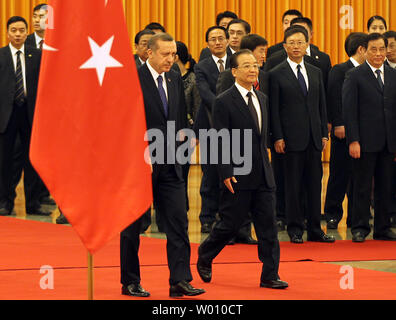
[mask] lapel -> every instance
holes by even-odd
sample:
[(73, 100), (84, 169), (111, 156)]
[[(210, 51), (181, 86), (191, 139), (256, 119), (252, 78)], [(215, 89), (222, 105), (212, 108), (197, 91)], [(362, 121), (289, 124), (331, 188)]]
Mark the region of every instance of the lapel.
[(7, 46), (3, 48), (2, 52), (4, 56), (4, 60), (6, 68), (6, 71), (8, 74), (10, 81), (16, 81), (15, 71), (14, 62), (12, 58), (12, 55), (11, 50), (9, 46)]
[(217, 79), (220, 73), (218, 68), (212, 56), (210, 56), (210, 58), (208, 60), (208, 65), (209, 71), (212, 76), (213, 77)]
[[(384, 97), (391, 96), (392, 93), (390, 91), (392, 90), (392, 86), (390, 84), (389, 78), (391, 77), (390, 73), (391, 71), (391, 67), (387, 65), (385, 65), (384, 68), (384, 79), (385, 77), (384, 85), (384, 89), (383, 93)], [(389, 101), (389, 99), (385, 99), (385, 103), (387, 101)]]
[[(176, 109), (175, 106), (177, 106), (177, 91), (176, 84), (174, 80), (171, 76), (170, 73), (165, 73), (168, 97), (168, 120), (172, 119), (173, 120), (177, 119), (177, 115), (173, 113)], [(162, 110), (165, 117), (165, 114), (162, 107)], [(161, 104), (162, 106), (162, 101)]]
[[(367, 62), (365, 64), (364, 62), (363, 68), (365, 68), (368, 73), (369, 78), (368, 76), (369, 81), (371, 81), (372, 85), (378, 90), (381, 95), (383, 95), (384, 92), (382, 91), (378, 82), (378, 80), (376, 76), (373, 72), (371, 68), (370, 67)], [(384, 89), (385, 91), (385, 86)], [(385, 68), (384, 69), (385, 71)], [(386, 75), (385, 76), (386, 78)]]
[[(147, 90), (154, 99), (156, 103), (155, 104), (165, 119), (165, 113), (160, 95), (159, 94), (158, 88), (152, 75), (149, 69), (148, 68), (147, 64), (143, 64), (140, 68), (144, 74), (144, 80), (146, 84), (146, 88)], [(169, 93), (168, 91), (168, 95), (169, 97)]]
[(267, 112), (265, 100), (263, 99), (262, 95), (261, 95), (256, 92), (258, 91), (254, 89), (259, 101), (261, 112), (261, 124), (262, 122), (260, 136), (263, 137), (266, 135), (264, 133), (266, 129), (267, 117)]
[[(299, 94), (305, 98), (303, 92), (303, 91), (299, 83), (297, 78), (294, 73), (286, 59), (283, 63), (282, 69), (285, 71), (284, 74), (284, 75), (293, 85), (296, 89)], [(308, 93), (309, 95), (309, 92)]]
[[(33, 65), (32, 61), (33, 57), (33, 53), (29, 50), (27, 46), (25, 44), (25, 51), (24, 49), (25, 59), (25, 70), (26, 82), (26, 86), (29, 87), (30, 82), (31, 83), (30, 79), (32, 74), (33, 74), (33, 69), (32, 71)], [(29, 92), (28, 88), (25, 89)]]
[(307, 98), (309, 98), (309, 97), (313, 91), (315, 81), (313, 72), (310, 65), (309, 64), (304, 62), (306, 70), (307, 70), (308, 80), (308, 91)]
[[(250, 123), (250, 127), (253, 128), (254, 132), (259, 135), (260, 135), (252, 117), (246, 103), (245, 99), (244, 99), (235, 85), (233, 85), (232, 90), (233, 102), (236, 107), (244, 116), (249, 122)], [(262, 108), (261, 103), (260, 101), (260, 106), (262, 110)]]

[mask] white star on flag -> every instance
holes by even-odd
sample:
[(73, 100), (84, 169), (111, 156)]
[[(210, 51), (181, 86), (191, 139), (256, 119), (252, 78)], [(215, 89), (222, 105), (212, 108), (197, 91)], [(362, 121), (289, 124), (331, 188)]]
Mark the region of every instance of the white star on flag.
[(96, 69), (99, 82), (101, 87), (102, 86), (105, 73), (107, 68), (112, 68), (123, 67), (123, 65), (113, 58), (110, 53), (114, 39), (114, 35), (101, 46), (99, 46), (94, 40), (89, 37), (88, 38), (92, 53), (92, 57), (81, 66), (80, 69)]

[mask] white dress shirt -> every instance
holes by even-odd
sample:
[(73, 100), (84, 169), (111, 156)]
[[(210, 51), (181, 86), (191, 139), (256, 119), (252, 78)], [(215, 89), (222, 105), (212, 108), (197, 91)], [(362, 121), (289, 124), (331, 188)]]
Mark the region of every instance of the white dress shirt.
[(262, 129), (262, 117), (260, 105), (258, 98), (255, 93), (252, 86), (252, 89), (249, 91), (237, 83), (239, 82), (235, 82), (235, 85), (238, 90), (242, 96), (246, 103), (246, 107), (247, 107), (249, 98), (247, 96), (250, 91), (252, 94), (252, 98), (253, 104), (256, 110), (258, 118), (259, 127), (260, 133)]
[(380, 68), (376, 68), (371, 65), (370, 64), (367, 60), (367, 63), (370, 67), (372, 71), (374, 74), (375, 78), (377, 78), (377, 75), (376, 70), (380, 70), (381, 72), (381, 77), (383, 84), (385, 84), (384, 71), (384, 63)]
[[(307, 90), (309, 90), (309, 80), (306, 68), (305, 69), (304, 58), (300, 64), (301, 66), (301, 72), (305, 80), (306, 86), (307, 86)], [(297, 79), (298, 79), (298, 64), (294, 62), (289, 58), (287, 58), (287, 61), (292, 69)]]
[(25, 47), (26, 46), (22, 45), (21, 49), (15, 49), (10, 42), (9, 46), (11, 51), (12, 58), (14, 63), (14, 69), (16, 74), (17, 62), (17, 52), (20, 51), (21, 51), (20, 58), (22, 70), (24, 86), (24, 91), (26, 96), (27, 95), (26, 78), (26, 74), (25, 55)]
[(45, 40), (43, 39), (45, 38), (41, 38), (36, 32), (34, 32), (36, 47), (38, 49), (40, 49), (40, 42)]
[(212, 57), (213, 59), (216, 64), (216, 65), (220, 72), (220, 65), (219, 60), (221, 59), (223, 62), (224, 70), (226, 70), (226, 64), (227, 58), (227, 54), (225, 54), (225, 56), (221, 58), (217, 57), (218, 56), (212, 55)]
[(165, 72), (161, 74), (159, 74), (150, 64), (148, 59), (146, 62), (146, 63), (149, 70), (152, 76), (157, 87), (158, 89), (158, 77), (161, 75), (163, 79), (163, 87), (167, 98), (168, 98), (167, 81), (165, 76)]

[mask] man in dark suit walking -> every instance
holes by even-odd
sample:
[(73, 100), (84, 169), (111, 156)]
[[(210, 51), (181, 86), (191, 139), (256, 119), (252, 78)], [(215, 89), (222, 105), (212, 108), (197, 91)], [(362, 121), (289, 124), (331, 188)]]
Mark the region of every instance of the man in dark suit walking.
[[(231, 61), (232, 72), (236, 80), (235, 85), (216, 98), (213, 109), (213, 120), (215, 129), (219, 132), (224, 130), (230, 134), (232, 141), (240, 140), (239, 150), (250, 150), (248, 156), (251, 162), (251, 170), (243, 173), (237, 171), (241, 167), (234, 162), (233, 155), (235, 151), (230, 144), (224, 147), (228, 148), (223, 155), (223, 141), (219, 138), (219, 163), (218, 167), (222, 186), (219, 211), (220, 221), (216, 223), (208, 238), (201, 244), (198, 250), (198, 259), (197, 266), (198, 272), (204, 282), (210, 282), (212, 277), (212, 262), (233, 236), (235, 236), (242, 224), (247, 218), (249, 212), (251, 212), (258, 239), (258, 255), (263, 265), (260, 280), (260, 287), (283, 289), (288, 287), (287, 283), (280, 280), (278, 272), (280, 252), (275, 221), (275, 184), (267, 151), (268, 107), (266, 96), (252, 87), (258, 79), (259, 66), (256, 59), (250, 50), (241, 50), (232, 56)], [(224, 159), (232, 159), (230, 162)], [(245, 135), (249, 136), (246, 140)]]
[[(268, 94), (268, 74), (261, 70), (261, 68), (265, 62), (266, 51), (268, 43), (266, 39), (256, 34), (249, 34), (244, 37), (241, 42), (241, 46), (240, 50), (244, 50), (247, 49), (251, 51), (256, 59), (258, 64), (260, 67), (258, 78), (254, 85), (255, 89), (260, 91), (264, 93), (264, 94)], [(226, 71), (222, 72), (219, 76), (216, 88), (217, 96), (232, 87), (235, 83), (235, 79), (232, 73), (232, 69), (227, 69)], [(234, 238), (231, 242), (250, 244), (257, 244), (257, 241), (252, 238), (251, 233), (251, 216), (243, 225), (239, 231), (235, 239)]]
[[(228, 33), (224, 28), (217, 26), (213, 26), (208, 29), (206, 33), (206, 41), (211, 52), (211, 56), (199, 62), (195, 67), (196, 82), (201, 98), (202, 102), (197, 114), (197, 118), (194, 124), (194, 128), (197, 138), (199, 135), (198, 130), (203, 129), (209, 130), (213, 127), (212, 116), (212, 108), (216, 95), (216, 85), (220, 73), (229, 68), (229, 61), (230, 57), (227, 53), (227, 45), (229, 37)], [(212, 226), (215, 221), (218, 210), (219, 192), (219, 183), (217, 170), (216, 166), (210, 164), (210, 157), (205, 157), (210, 154), (210, 145), (200, 144), (201, 166), (203, 173), (200, 190), (201, 197), (202, 201), (200, 217), (201, 225), (201, 231), (205, 233), (210, 232)]]
[[(0, 49), (0, 172), (0, 215), (10, 215), (14, 204), (14, 199), (10, 197), (10, 190), (12, 189), (14, 150), (16, 139), (19, 134), (22, 153), (25, 178), (30, 181), (40, 181), (30, 162), (28, 157), (37, 90), (41, 56), (41, 52), (37, 49), (25, 46), (28, 24), (24, 18), (16, 16), (9, 19), (7, 23), (7, 34), (10, 41), (9, 45)], [(50, 215), (41, 210), (39, 199), (39, 189), (35, 184), (25, 186), (26, 210), (27, 214)]]
[[(153, 194), (155, 207), (159, 209), (167, 238), (167, 254), (170, 273), (170, 297), (192, 296), (201, 295), (205, 291), (191, 286), (192, 277), (190, 267), (190, 245), (188, 235), (188, 224), (186, 208), (185, 189), (181, 166), (175, 158), (177, 143), (167, 136), (169, 124), (175, 124), (176, 132), (187, 127), (186, 120), (186, 112), (184, 91), (182, 81), (179, 74), (171, 70), (177, 50), (175, 41), (169, 34), (161, 33), (152, 37), (148, 44), (148, 60), (138, 71), (140, 81), (143, 93), (148, 131), (153, 129), (161, 131), (164, 139), (162, 150), (154, 150), (153, 143), (150, 147), (152, 166)], [(146, 297), (150, 294), (140, 286), (140, 271), (138, 254), (139, 244), (139, 236), (142, 221), (140, 219), (121, 233), (121, 272), (122, 294), (141, 297)], [(164, 161), (155, 161), (154, 155), (159, 158), (163, 157)]]
[(374, 199), (375, 203), (374, 228), (373, 238), (377, 240), (389, 240), (396, 241), (396, 233), (392, 232), (390, 222), (390, 203), (391, 195), (393, 162), (396, 152), (396, 71), (388, 66), (384, 65), (388, 41), (383, 35), (375, 33), (368, 35), (367, 44), (366, 63), (348, 72), (343, 88), (343, 109), (346, 131), (347, 142), (350, 154), (353, 159), (353, 176), (354, 186), (352, 224), (351, 230), (353, 242), (364, 242), (366, 237), (370, 233), (369, 214), (370, 197), (373, 177), (374, 177)]
[(335, 242), (334, 237), (326, 235), (321, 229), (320, 219), (321, 215), (321, 191), (322, 167), (321, 156), (328, 140), (328, 135), (325, 92), (321, 72), (318, 68), (304, 62), (304, 57), (309, 41), (308, 34), (305, 28), (297, 26), (293, 26), (285, 32), (284, 46), (288, 56), (287, 60), (271, 71), (269, 79), (270, 86), (269, 93), (270, 101), (271, 123), (275, 152), (284, 155), (285, 197), (287, 225), (287, 231), (292, 243), (303, 243), (304, 221), (301, 197), (305, 189), (307, 198), (306, 210), (308, 241)]
[(327, 190), (324, 210), (326, 214), (327, 226), (328, 229), (337, 229), (339, 223), (343, 216), (343, 203), (346, 193), (348, 196), (348, 205), (347, 226), (351, 226), (352, 208), (353, 197), (352, 192), (352, 182), (351, 178), (352, 170), (352, 160), (349, 154), (349, 149), (346, 144), (345, 133), (345, 125), (342, 112), (342, 88), (345, 78), (347, 72), (365, 62), (365, 58), (367, 42), (367, 35), (364, 33), (351, 33), (347, 38), (345, 42), (345, 50), (350, 58), (345, 62), (334, 66), (330, 72), (329, 77), (327, 95), (328, 120), (332, 127), (331, 134), (330, 174), (327, 186)]

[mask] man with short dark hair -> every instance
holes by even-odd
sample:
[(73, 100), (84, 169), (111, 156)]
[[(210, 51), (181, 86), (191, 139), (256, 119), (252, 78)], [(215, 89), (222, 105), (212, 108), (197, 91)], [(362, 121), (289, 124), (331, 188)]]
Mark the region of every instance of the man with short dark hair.
[(320, 221), (321, 215), (321, 184), (323, 168), (321, 158), (322, 152), (325, 148), (328, 140), (328, 135), (325, 92), (321, 73), (319, 69), (305, 62), (304, 58), (309, 42), (308, 33), (304, 27), (295, 26), (285, 30), (284, 47), (289, 58), (269, 72), (269, 92), (271, 116), (271, 126), (275, 151), (284, 156), (283, 169), (285, 180), (285, 202), (286, 208), (287, 230), (291, 242), (301, 244), (304, 231), (304, 217), (301, 197), (302, 191), (306, 190), (307, 197), (306, 210), (308, 241), (329, 242), (335, 242), (334, 237), (326, 235), (322, 230)]
[(370, 214), (369, 208), (373, 176), (374, 178), (374, 196), (375, 206), (373, 239), (378, 240), (385, 240), (396, 241), (396, 234), (391, 230), (390, 213), (390, 204), (392, 184), (392, 173), (396, 151), (396, 71), (384, 64), (386, 56), (388, 41), (382, 34), (374, 33), (367, 36), (366, 62), (347, 73), (343, 88), (343, 112), (345, 123), (347, 143), (349, 147), (349, 153), (352, 158), (353, 178), (354, 185), (352, 223), (351, 229), (353, 242), (364, 242), (371, 229), (369, 222)]
[[(204, 129), (208, 130), (213, 127), (212, 116), (212, 108), (216, 95), (216, 85), (220, 73), (229, 68), (229, 61), (230, 57), (227, 53), (228, 33), (224, 28), (217, 26), (213, 26), (208, 29), (206, 33), (206, 40), (211, 53), (211, 56), (199, 62), (195, 67), (196, 82), (202, 101), (197, 114), (197, 118), (194, 124), (194, 129), (198, 138), (199, 130)], [(207, 158), (207, 163), (201, 163), (203, 174), (200, 190), (201, 198), (201, 210), (200, 214), (201, 228), (201, 232), (206, 233), (210, 232), (212, 226), (215, 221), (218, 210), (219, 192), (219, 185), (218, 174), (216, 166), (211, 164), (210, 148), (209, 143), (206, 149), (202, 144), (200, 148), (201, 155), (201, 159)], [(202, 156), (207, 154), (207, 157)]]
[(209, 236), (199, 247), (197, 267), (199, 275), (204, 282), (210, 282), (212, 278), (212, 262), (230, 240), (238, 231), (251, 212), (258, 239), (258, 257), (263, 264), (260, 280), (260, 287), (279, 289), (284, 289), (288, 287), (287, 283), (280, 280), (278, 272), (279, 266), (280, 251), (275, 222), (275, 184), (267, 151), (268, 127), (269, 118), (267, 97), (253, 87), (258, 78), (259, 66), (256, 59), (250, 50), (241, 50), (232, 56), (231, 61), (232, 73), (236, 80), (235, 85), (216, 98), (213, 107), (213, 116), (214, 128), (218, 131), (226, 131), (230, 133), (232, 141), (240, 141), (239, 150), (248, 150), (243, 136), (250, 131), (252, 148), (250, 156), (252, 163), (252, 168), (247, 175), (238, 174), (236, 169), (237, 165), (233, 162), (223, 161), (222, 159), (233, 159), (231, 145), (225, 146), (228, 151), (224, 152), (222, 139), (219, 139), (219, 169), (221, 185), (220, 207), (219, 212), (220, 220), (215, 225)]
[(144, 29), (148, 29), (154, 31), (156, 33), (166, 33), (166, 29), (160, 23), (156, 22), (152, 22), (148, 24)]
[[(31, 131), (33, 120), (36, 98), (40, 66), (41, 54), (40, 50), (24, 45), (27, 37), (28, 25), (25, 19), (21, 17), (15, 16), (9, 19), (7, 23), (7, 35), (10, 42), (7, 46), (0, 49), (0, 64), (2, 68), (0, 75), (0, 215), (10, 215), (14, 206), (14, 199), (10, 198), (10, 191), (12, 187), (13, 160), (14, 148), (17, 136), (19, 135), (23, 157), (23, 165), (25, 177), (30, 181), (38, 181), (38, 177), (29, 160), (29, 151)], [(26, 209), (27, 214), (48, 215), (52, 213), (42, 211), (39, 200), (38, 188), (32, 184), (29, 189), (25, 187)]]
[(343, 203), (346, 193), (348, 197), (347, 226), (351, 226), (353, 197), (352, 190), (352, 162), (346, 142), (345, 137), (345, 124), (342, 113), (342, 88), (345, 78), (347, 72), (365, 62), (365, 58), (367, 43), (367, 35), (364, 33), (351, 33), (347, 38), (345, 42), (345, 49), (349, 57), (348, 61), (334, 66), (330, 71), (327, 92), (327, 100), (328, 120), (332, 127), (331, 138), (330, 172), (327, 186), (327, 190), (324, 211), (326, 215), (327, 225), (327, 229), (337, 229), (339, 223), (343, 216)]
[[(138, 69), (138, 73), (143, 94), (147, 125), (147, 130), (153, 129), (160, 130), (165, 138), (162, 147), (162, 156), (166, 159), (175, 159), (177, 163), (157, 163), (151, 159), (152, 165), (153, 194), (155, 207), (159, 209), (167, 238), (167, 257), (170, 274), (169, 282), (170, 286), (169, 297), (195, 296), (202, 294), (205, 290), (193, 288), (191, 284), (192, 278), (190, 267), (190, 245), (188, 235), (188, 225), (185, 195), (185, 188), (181, 166), (175, 158), (176, 147), (180, 144), (167, 135), (168, 126), (170, 122), (174, 123), (177, 132), (187, 127), (187, 117), (182, 115), (186, 111), (183, 84), (179, 74), (171, 70), (177, 52), (176, 43), (170, 35), (161, 32), (150, 39), (148, 45), (148, 59), (144, 65)], [(139, 237), (142, 220), (140, 219), (121, 233), (120, 249), (121, 253), (121, 274), (122, 294), (139, 297), (147, 297), (151, 294), (141, 287), (140, 270), (138, 253), (139, 247)], [(150, 154), (161, 152), (150, 145)]]
[[(216, 26), (219, 26), (225, 28), (223, 29), (227, 29), (230, 22), (235, 19), (238, 19), (238, 16), (233, 12), (229, 11), (225, 11), (217, 15), (216, 22)], [(211, 54), (210, 49), (207, 47), (203, 49), (202, 50), (200, 54), (199, 61), (201, 61), (211, 56)], [(232, 53), (229, 47), (227, 49), (227, 54), (232, 55)]]
[(148, 42), (150, 38), (154, 35), (155, 35), (155, 32), (149, 29), (144, 29), (136, 34), (135, 39), (135, 47), (136, 53), (134, 56), (137, 67), (139, 67), (145, 63), (148, 58), (147, 49), (148, 51)]
[(246, 35), (250, 34), (251, 30), (251, 27), (249, 23), (244, 20), (240, 19), (233, 19), (228, 25), (227, 30), (230, 37), (229, 42), (229, 46), (231, 50), (232, 54), (233, 54), (240, 49), (241, 42), (243, 37)]
[[(303, 17), (302, 13), (300, 11), (293, 9), (289, 10), (288, 10), (283, 14), (282, 19), (282, 23), (283, 31), (284, 31), (290, 27), (290, 24), (292, 20), (299, 17)], [(268, 58), (278, 51), (284, 50), (283, 45), (283, 41), (281, 42), (276, 44), (268, 48), (267, 57)]]

